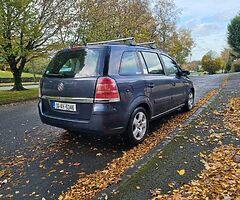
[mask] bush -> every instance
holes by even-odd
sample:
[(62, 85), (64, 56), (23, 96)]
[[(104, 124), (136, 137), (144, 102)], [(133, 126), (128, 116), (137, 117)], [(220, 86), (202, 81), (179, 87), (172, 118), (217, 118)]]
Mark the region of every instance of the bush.
[(222, 65), (221, 59), (218, 57), (219, 58), (214, 58), (212, 53), (211, 52), (203, 56), (202, 61), (201, 60), (203, 70), (208, 72), (210, 74), (214, 74), (221, 69)]

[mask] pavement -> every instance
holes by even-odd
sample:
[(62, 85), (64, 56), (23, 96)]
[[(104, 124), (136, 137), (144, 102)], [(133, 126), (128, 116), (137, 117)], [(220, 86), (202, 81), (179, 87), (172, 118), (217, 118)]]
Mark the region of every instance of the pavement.
[[(9, 198), (20, 199), (56, 199), (62, 193), (67, 191), (81, 176), (92, 173), (97, 170), (102, 170), (108, 163), (122, 155), (123, 151), (127, 151), (130, 147), (125, 145), (122, 139), (118, 136), (106, 137), (102, 137), (87, 135), (83, 137), (79, 136), (71, 136), (63, 130), (42, 124), (38, 116), (37, 107), (37, 101), (31, 101), (14, 105), (1, 106), (0, 109), (0, 192), (0, 198), (5, 199)], [(196, 101), (204, 97), (205, 94), (215, 88), (219, 88), (223, 80), (226, 75), (213, 75), (209, 76), (197, 76), (191, 77), (194, 83), (196, 90)], [(154, 121), (152, 126), (157, 126), (161, 123), (161, 119)]]
[[(24, 85), (24, 88), (29, 89), (34, 88), (38, 88), (39, 87), (38, 84), (34, 84), (36, 85)], [(0, 90), (11, 90), (13, 87), (14, 86), (0, 86)]]
[[(214, 148), (223, 145), (232, 144), (236, 146), (240, 146), (240, 138), (225, 127), (223, 122), (224, 114), (228, 109), (227, 104), (230, 99), (236, 97), (240, 97), (240, 74), (236, 74), (230, 76), (227, 84), (206, 108), (204, 108), (202, 112), (186, 126), (176, 132), (176, 137), (162, 149), (142, 167), (129, 178), (121, 182), (120, 185), (117, 185), (113, 193), (106, 194), (110, 200), (140, 200), (151, 199), (151, 191), (160, 188), (162, 194), (167, 194), (176, 189), (188, 183), (192, 180), (198, 179), (198, 174), (205, 168), (201, 160), (203, 154), (207, 155), (211, 153)], [(185, 175), (179, 175), (178, 171), (185, 170)]]

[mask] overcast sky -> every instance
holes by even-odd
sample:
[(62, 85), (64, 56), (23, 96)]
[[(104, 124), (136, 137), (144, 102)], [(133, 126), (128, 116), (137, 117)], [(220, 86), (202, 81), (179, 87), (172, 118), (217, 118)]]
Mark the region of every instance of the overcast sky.
[(196, 45), (192, 52), (192, 60), (197, 60), (201, 59), (204, 54), (210, 50), (213, 50), (219, 53), (227, 46), (226, 36), (227, 32), (227, 26), (232, 18), (240, 11), (240, 0), (174, 0), (178, 8), (181, 8), (182, 14), (180, 18), (178, 23), (179, 27), (188, 28), (192, 30), (192, 35)]

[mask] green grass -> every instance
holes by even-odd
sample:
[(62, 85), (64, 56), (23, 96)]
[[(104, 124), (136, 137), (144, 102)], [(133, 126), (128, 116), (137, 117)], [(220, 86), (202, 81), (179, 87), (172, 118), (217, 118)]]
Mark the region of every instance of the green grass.
[(38, 98), (38, 88), (32, 88), (34, 89), (30, 89), (21, 91), (4, 91), (6, 90), (0, 91), (0, 105), (8, 104), (12, 103), (21, 102), (28, 100), (33, 100)]
[[(37, 85), (40, 83), (38, 82), (24, 82), (21, 84), (26, 85)], [(0, 87), (11, 86), (15, 85), (13, 84), (15, 83), (0, 83)]]
[[(13, 76), (11, 72), (9, 71), (4, 71), (0, 70), (0, 78), (13, 78)], [(29, 78), (34, 77), (34, 75), (30, 73), (22, 73), (22, 78)], [(36, 77), (40, 77), (43, 75), (36, 74)]]

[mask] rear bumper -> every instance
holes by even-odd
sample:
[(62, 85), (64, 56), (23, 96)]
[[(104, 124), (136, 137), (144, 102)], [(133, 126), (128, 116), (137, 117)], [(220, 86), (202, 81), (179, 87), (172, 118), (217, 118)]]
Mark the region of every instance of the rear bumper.
[(84, 133), (93, 133), (109, 135), (114, 134), (119, 134), (124, 133), (128, 121), (124, 120), (123, 118), (116, 109), (112, 106), (105, 104), (94, 104), (93, 111), (92, 116), (91, 114), (90, 120), (75, 120), (62, 118), (54, 116), (50, 116), (42, 112), (42, 103), (40, 99), (38, 106), (39, 114), (42, 122), (49, 125), (61, 128), (68, 130), (76, 131)]

